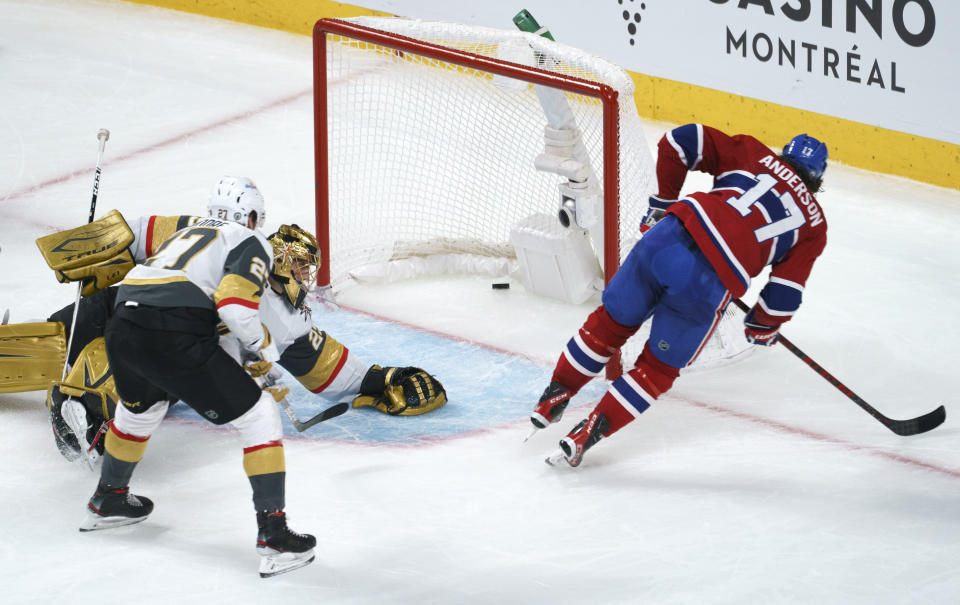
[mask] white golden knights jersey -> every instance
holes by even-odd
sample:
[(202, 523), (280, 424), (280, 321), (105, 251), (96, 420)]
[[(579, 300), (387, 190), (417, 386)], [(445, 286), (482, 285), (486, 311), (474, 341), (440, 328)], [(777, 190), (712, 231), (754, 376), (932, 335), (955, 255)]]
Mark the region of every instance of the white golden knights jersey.
[(142, 216), (127, 223), (134, 234), (134, 241), (130, 249), (136, 264), (141, 264), (156, 252), (162, 244), (176, 232), (187, 227), (196, 224), (201, 218), (194, 216), (180, 215), (182, 216)]
[[(263, 235), (236, 223), (206, 217), (174, 233), (164, 241), (156, 237), (157, 225), (147, 229), (144, 238), (137, 237), (137, 255), (142, 244), (144, 253), (149, 253), (158, 240), (162, 242), (143, 264), (138, 265), (128, 273), (121, 284), (117, 297), (117, 304), (132, 303), (157, 307), (196, 307), (215, 310), (245, 350), (251, 348), (264, 337), (259, 316), (260, 298), (272, 265), (271, 247)], [(193, 217), (177, 217), (186, 220)]]
[[(310, 309), (296, 310), (279, 294), (267, 287), (261, 299), (260, 316), (280, 354), (279, 364), (299, 381), (305, 388), (331, 401), (345, 401), (357, 396), (362, 379), (371, 365), (354, 356), (348, 348), (314, 325)], [(236, 358), (239, 358), (238, 343), (228, 328), (221, 326), (221, 347)]]

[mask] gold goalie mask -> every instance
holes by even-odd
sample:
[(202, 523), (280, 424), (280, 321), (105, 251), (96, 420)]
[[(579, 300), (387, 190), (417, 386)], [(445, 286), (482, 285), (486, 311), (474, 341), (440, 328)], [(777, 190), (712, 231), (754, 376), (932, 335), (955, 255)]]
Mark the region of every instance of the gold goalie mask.
[(306, 295), (316, 278), (321, 259), (317, 240), (312, 234), (295, 225), (281, 225), (278, 231), (270, 236), (268, 240), (273, 248), (274, 267), (270, 277), (280, 284), (285, 299), (296, 309), (302, 309)]

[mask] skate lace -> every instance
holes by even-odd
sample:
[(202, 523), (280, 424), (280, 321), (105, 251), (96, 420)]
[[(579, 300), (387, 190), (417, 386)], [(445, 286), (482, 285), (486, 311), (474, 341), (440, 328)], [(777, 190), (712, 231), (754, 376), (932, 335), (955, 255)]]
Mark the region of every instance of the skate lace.
[(133, 494), (127, 491), (125, 498), (125, 503), (129, 506), (138, 508), (142, 508), (144, 505), (140, 498)]
[[(276, 539), (284, 537), (290, 537), (294, 538), (305, 539), (306, 536), (290, 529), (287, 523), (287, 519), (285, 513), (281, 512), (279, 513), (270, 513), (265, 520), (264, 530), (269, 538)], [(270, 518), (280, 520), (273, 523), (271, 528)]]

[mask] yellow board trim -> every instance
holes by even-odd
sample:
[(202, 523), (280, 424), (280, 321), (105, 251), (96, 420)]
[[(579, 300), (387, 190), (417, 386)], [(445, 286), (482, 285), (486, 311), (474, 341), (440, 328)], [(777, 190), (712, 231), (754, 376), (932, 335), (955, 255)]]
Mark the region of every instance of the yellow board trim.
[(311, 36), (315, 22), (322, 18), (342, 18), (362, 16), (393, 16), (392, 14), (329, 0), (286, 0), (282, 2), (265, 2), (257, 0), (127, 0), (134, 3), (152, 5), (219, 18)]
[[(636, 86), (635, 99), (640, 116), (675, 124), (698, 122), (716, 127), (730, 134), (750, 134), (776, 149), (803, 131), (823, 141), (828, 145), (831, 161), (878, 172), (901, 176), (949, 188), (960, 189), (960, 146), (945, 142), (851, 121), (679, 82), (631, 73)], [(824, 183), (829, 187), (829, 167)]]
[(243, 465), (246, 473), (248, 477), (265, 474), (285, 472), (285, 462), (284, 449), (282, 445), (277, 445), (258, 449), (244, 454)]
[[(960, 189), (960, 145), (958, 145), (767, 102), (675, 81), (629, 72), (637, 85), (635, 96), (638, 112), (642, 117), (677, 124), (696, 122), (712, 125), (729, 133), (751, 134), (776, 149), (801, 131), (825, 141), (829, 148), (831, 161), (878, 172), (901, 176), (952, 189)], [(284, 2), (265, 2), (258, 0), (126, 0), (135, 3), (153, 5), (311, 36), (313, 27), (317, 19), (331, 17), (386, 16), (390, 14), (329, 0), (288, 0)], [(825, 181), (829, 187), (829, 171)]]

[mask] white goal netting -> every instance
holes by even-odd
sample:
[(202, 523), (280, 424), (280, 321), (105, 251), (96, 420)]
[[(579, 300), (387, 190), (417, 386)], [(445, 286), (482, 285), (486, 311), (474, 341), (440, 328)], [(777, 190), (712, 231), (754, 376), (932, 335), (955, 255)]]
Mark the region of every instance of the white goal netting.
[[(601, 58), (533, 34), (442, 22), (370, 17), (345, 20), (394, 38), (408, 38), (462, 51), (463, 61), (436, 60), (408, 47), (399, 50), (381, 37), (378, 44), (355, 37), (328, 34), (326, 46), (326, 90), (316, 92), (326, 98), (327, 145), (317, 153), (327, 162), (328, 180), (330, 284), (335, 291), (358, 281), (390, 281), (415, 275), (458, 272), (507, 275), (516, 269), (516, 255), (509, 241), (511, 228), (532, 214), (557, 214), (562, 176), (537, 170), (533, 162), (544, 150), (544, 128), (550, 123), (533, 84), (491, 73), (490, 60), (516, 63), (551, 73), (572, 114), (601, 190), (618, 190), (616, 214), (618, 232), (613, 257), (622, 260), (638, 237), (637, 228), (646, 208), (648, 195), (656, 189), (654, 163), (634, 104), (634, 82), (623, 69)], [(606, 84), (618, 93), (616, 141), (605, 140), (601, 99), (569, 90), (566, 83), (582, 80)], [(630, 343), (623, 359), (629, 363), (640, 352)], [(715, 354), (705, 350), (702, 358), (729, 356), (722, 349)], [(604, 171), (605, 162), (616, 161), (616, 170)]]
[[(368, 267), (393, 260), (437, 254), (471, 255), (512, 260), (515, 256), (508, 240), (511, 227), (533, 213), (557, 213), (559, 175), (537, 171), (533, 160), (544, 151), (545, 114), (531, 84), (490, 74), (481, 64), (457, 65), (352, 39), (330, 36), (328, 55), (328, 101), (331, 249), (331, 285), (368, 273), (383, 274), (383, 270)], [(608, 84), (619, 93), (620, 258), (628, 251), (655, 181), (653, 162), (633, 101), (633, 82), (623, 70), (607, 61), (532, 34), (447, 23), (390, 18), (356, 18), (349, 22), (463, 51), (482, 58), (501, 59), (547, 69), (557, 74)], [(564, 92), (595, 170), (601, 174), (604, 161), (600, 99)]]

